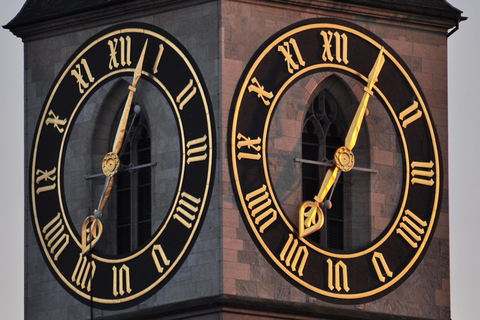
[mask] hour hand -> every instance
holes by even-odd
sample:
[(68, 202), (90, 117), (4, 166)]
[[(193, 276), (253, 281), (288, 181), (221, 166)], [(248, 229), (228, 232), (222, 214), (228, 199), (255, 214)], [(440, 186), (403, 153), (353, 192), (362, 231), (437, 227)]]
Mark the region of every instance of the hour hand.
[(99, 240), (103, 232), (103, 226), (101, 220), (94, 217), (95, 216), (89, 215), (85, 220), (82, 227), (82, 254), (89, 252), (96, 244)]
[(340, 174), (339, 170), (337, 166), (333, 165), (327, 172), (324, 179), (321, 187), (318, 193), (314, 198), (314, 201), (307, 201), (303, 203), (299, 211), (299, 237), (302, 238), (318, 230), (323, 226), (324, 222), (324, 214), (321, 208), (324, 206), (324, 200), (328, 192), (336, 180), (338, 175)]
[(105, 183), (99, 202), (98, 207), (94, 210), (94, 214), (87, 217), (84, 222), (82, 228), (82, 253), (85, 253), (91, 250), (96, 244), (100, 238), (103, 232), (103, 226), (101, 221), (102, 213), (109, 195), (113, 187), (113, 183), (114, 179), (113, 175), (106, 177)]

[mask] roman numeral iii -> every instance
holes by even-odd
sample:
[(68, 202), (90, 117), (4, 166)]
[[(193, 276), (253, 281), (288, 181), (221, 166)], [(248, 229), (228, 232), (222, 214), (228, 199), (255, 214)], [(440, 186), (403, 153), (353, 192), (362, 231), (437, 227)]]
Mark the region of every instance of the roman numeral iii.
[(207, 152), (206, 152), (208, 148), (206, 141), (207, 140), (207, 136), (205, 135), (201, 137), (196, 139), (191, 140), (186, 144), (187, 150), (187, 164), (194, 162), (202, 161), (207, 159)]
[(432, 178), (434, 175), (434, 171), (431, 169), (434, 167), (434, 163), (432, 161), (428, 162), (423, 162), (413, 161), (411, 164), (412, 171), (411, 172), (411, 181), (412, 185), (415, 184), (420, 184), (428, 186), (432, 186), (434, 184), (434, 180)]

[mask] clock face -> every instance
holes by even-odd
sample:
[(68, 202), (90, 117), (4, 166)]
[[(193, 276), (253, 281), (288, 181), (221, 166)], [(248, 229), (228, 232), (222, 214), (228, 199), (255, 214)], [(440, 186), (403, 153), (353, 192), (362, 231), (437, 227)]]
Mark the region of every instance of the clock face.
[[(140, 23), (128, 23), (109, 28), (92, 37), (75, 52), (60, 72), (49, 93), (39, 117), (31, 154), (30, 190), (33, 226), (41, 251), (51, 271), (67, 291), (82, 302), (103, 309), (121, 309), (137, 304), (159, 290), (177, 271), (191, 249), (204, 221), (212, 188), (215, 163), (215, 133), (212, 107), (205, 83), (194, 61), (184, 47), (170, 35), (157, 27)], [(93, 214), (101, 208), (102, 217)]]
[(375, 300), (396, 288), (411, 274), (421, 260), (433, 235), (438, 216), (442, 186), (441, 157), (435, 129), (424, 96), (412, 74), (394, 51), (371, 32), (350, 23), (328, 19), (315, 19), (301, 22), (280, 31), (264, 43), (252, 57), (240, 80), (232, 103), (228, 135), (230, 168), (234, 190), (243, 220), (258, 248), (279, 273), (297, 287), (311, 295), (330, 302), (352, 304)]

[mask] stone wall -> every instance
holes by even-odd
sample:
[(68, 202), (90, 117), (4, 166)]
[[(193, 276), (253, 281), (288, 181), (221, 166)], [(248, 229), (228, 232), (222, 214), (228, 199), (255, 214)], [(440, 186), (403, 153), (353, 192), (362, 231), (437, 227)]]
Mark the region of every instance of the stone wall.
[[(420, 83), (430, 107), (437, 128), (442, 149), (444, 177), (447, 172), (447, 130), (446, 126), (447, 108), (447, 76), (446, 36), (444, 32), (433, 30), (416, 25), (390, 22), (380, 18), (372, 8), (366, 16), (334, 12), (334, 16), (357, 24), (375, 33), (401, 55)], [(258, 250), (250, 237), (238, 212), (229, 182), (231, 178), (225, 169), (223, 175), (223, 264), (224, 274), (223, 291), (228, 294), (302, 303), (327, 307), (332, 305), (313, 298), (294, 287), (274, 270)], [(331, 17), (332, 12), (294, 7), (283, 7), (250, 1), (246, 3), (234, 1), (222, 2), (222, 112), (226, 115), (230, 107), (236, 84), (250, 58), (264, 41), (284, 27), (304, 19), (320, 17)], [(355, 311), (359, 310), (433, 319), (449, 319), (448, 201), (447, 184), (443, 183), (444, 193), (440, 218), (434, 238), (424, 259), (416, 270), (398, 289), (382, 298), (370, 303), (340, 307)], [(371, 143), (375, 145), (370, 156), (372, 163), (380, 170), (385, 170), (397, 176), (389, 167), (399, 165), (395, 143), (382, 129), (375, 129), (375, 112), (367, 118)], [(378, 234), (390, 219), (382, 215), (391, 204), (396, 202), (395, 195), (400, 186), (388, 186), (388, 181), (372, 181), (371, 194), (372, 219), (371, 224), (372, 234)], [(305, 105), (290, 106), (295, 113), (287, 111), (272, 133), (282, 135), (295, 130), (294, 135), (298, 138)], [(284, 170), (297, 176), (291, 180), (293, 187), (298, 185), (299, 168), (289, 159), (269, 159), (272, 176), (279, 175), (275, 170)], [(299, 154), (299, 142), (284, 137), (281, 141), (269, 142), (269, 151), (285, 147), (294, 153)], [(319, 76), (303, 94), (303, 101), (307, 102), (309, 95), (323, 77)], [(285, 201), (298, 204), (299, 190), (294, 190)], [(227, 126), (223, 116), (221, 129), (222, 141), (226, 136)], [(353, 85), (352, 88), (358, 100), (363, 87)], [(301, 80), (300, 89), (308, 88), (308, 80)], [(295, 85), (282, 99), (288, 99), (288, 94), (295, 90)], [(226, 154), (221, 166), (227, 167)]]

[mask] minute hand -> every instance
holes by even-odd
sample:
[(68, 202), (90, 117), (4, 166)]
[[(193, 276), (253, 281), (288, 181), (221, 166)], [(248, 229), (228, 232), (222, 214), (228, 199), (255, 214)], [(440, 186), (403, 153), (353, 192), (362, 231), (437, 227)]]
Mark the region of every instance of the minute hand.
[(129, 92), (122, 114), (120, 122), (118, 127), (113, 145), (113, 149), (112, 151), (116, 154), (118, 154), (122, 146), (123, 141), (128, 120), (128, 117), (130, 110), (134, 94), (136, 90), (136, 86), (141, 76), (143, 66), (143, 62), (148, 42), (148, 39), (147, 39), (134, 72), (132, 83), (129, 87)]
[(370, 98), (373, 94), (372, 89), (374, 85), (378, 80), (378, 76), (382, 68), (385, 61), (385, 58), (383, 54), (384, 50), (384, 47), (382, 47), (378, 55), (374, 65), (372, 69), (369, 74), (367, 84), (364, 89), (364, 93), (354, 118), (347, 134), (345, 141), (345, 145), (349, 150), (353, 149), (356, 143), (358, 136), (364, 117), (365, 112)]

